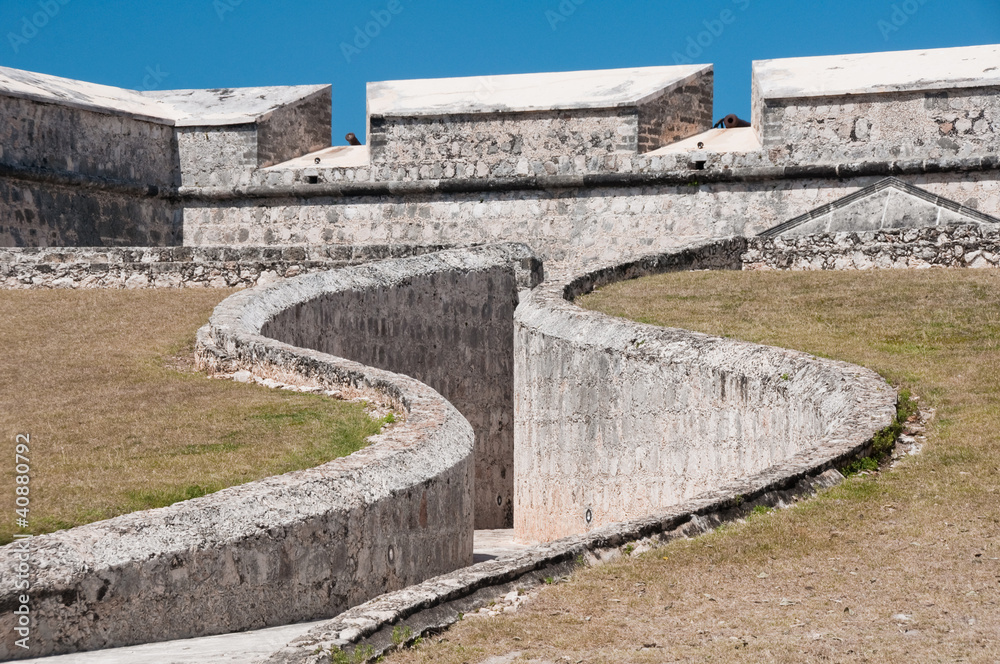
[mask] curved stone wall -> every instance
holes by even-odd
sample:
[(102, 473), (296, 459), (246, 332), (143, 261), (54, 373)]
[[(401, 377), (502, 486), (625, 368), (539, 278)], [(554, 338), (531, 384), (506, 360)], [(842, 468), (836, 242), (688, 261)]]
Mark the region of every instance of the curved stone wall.
[(540, 265), (529, 248), (515, 243), (464, 250), (446, 251), (409, 260), (316, 274), (298, 281), (295, 297), (278, 303), (261, 330), (265, 336), (414, 377), (438, 391), (468, 419), (476, 433), (475, 520), (477, 528), (507, 528), (513, 523), (513, 346), (512, 323), (519, 289), (535, 286), (541, 278)]
[[(31, 567), (32, 648), (28, 652), (14, 646), (18, 593), (12, 576), (5, 573), (0, 590), (0, 659), (36, 656), (251, 629), (331, 616), (380, 594), (472, 563), (475, 435), (467, 420), (442, 396), (416, 379), (268, 338), (261, 331), (305, 336), (307, 328), (292, 326), (280, 313), (289, 308), (305, 313), (304, 304), (335, 292), (348, 293), (338, 301), (364, 310), (367, 292), (392, 293), (401, 300), (429, 295), (420, 288), (435, 279), (509, 287), (508, 305), (513, 308), (518, 280), (527, 286), (539, 277), (539, 266), (525, 246), (510, 245), (448, 252), (299, 277), (235, 294), (217, 307), (208, 325), (198, 332), (198, 362), (209, 371), (246, 371), (296, 384), (337, 389), (395, 408), (401, 420), (373, 439), (371, 445), (351, 455), (311, 469), (271, 477), (161, 509), (139, 512), (27, 540)], [(0, 567), (15, 570), (21, 554), (14, 544), (0, 548)], [(439, 340), (461, 354), (474, 352), (456, 338)], [(458, 307), (460, 294), (441, 291), (435, 297)], [(482, 305), (488, 299), (471, 288), (461, 294)], [(340, 331), (341, 335), (367, 335), (363, 327)], [(326, 332), (313, 328), (317, 343)], [(379, 345), (384, 351), (392, 341), (382, 338)]]
[(547, 541), (650, 514), (721, 487), (739, 478), (817, 473), (864, 448), (876, 432), (893, 421), (896, 392), (870, 370), (797, 352), (628, 321), (581, 309), (571, 302), (575, 297), (609, 282), (670, 270), (716, 268), (739, 269), (747, 240), (740, 238), (591, 272), (573, 280), (544, 284), (529, 295), (515, 314), (515, 531), (518, 539)]

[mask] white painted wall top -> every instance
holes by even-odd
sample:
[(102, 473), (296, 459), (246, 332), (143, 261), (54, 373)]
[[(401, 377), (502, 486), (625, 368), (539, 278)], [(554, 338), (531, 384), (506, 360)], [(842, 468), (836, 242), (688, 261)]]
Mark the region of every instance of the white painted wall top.
[(115, 115), (124, 115), (164, 124), (173, 124), (167, 106), (153, 99), (147, 98), (136, 91), (10, 68), (0, 66), (0, 94), (46, 103), (52, 103)]
[(771, 99), (949, 89), (1000, 85), (1000, 45), (979, 46), (798, 58), (754, 61), (753, 72), (761, 99)]
[(249, 123), (265, 119), (276, 109), (324, 92), (330, 89), (330, 85), (305, 85), (212, 89), (174, 90), (141, 92), (141, 95), (162, 103), (171, 109), (176, 126), (207, 126)]
[(261, 87), (205, 90), (190, 90), (142, 92), (10, 68), (0, 67), (0, 94), (45, 103), (52, 103), (106, 114), (126, 116), (162, 124), (181, 126), (210, 126), (249, 123), (264, 119), (277, 108), (326, 91), (331, 86), (323, 85)]
[(683, 85), (701, 73), (711, 71), (712, 65), (670, 66), (563, 72), (375, 82), (366, 85), (369, 116), (409, 116), (475, 113), (629, 107), (651, 99)]

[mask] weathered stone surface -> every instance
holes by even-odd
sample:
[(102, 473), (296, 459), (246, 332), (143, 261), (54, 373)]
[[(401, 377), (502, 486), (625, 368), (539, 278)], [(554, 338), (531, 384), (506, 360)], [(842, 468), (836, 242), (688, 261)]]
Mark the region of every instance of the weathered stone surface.
[[(536, 191), (430, 193), (310, 199), (273, 199), (265, 207), (247, 206), (238, 201), (206, 201), (185, 211), (185, 242), (189, 244), (316, 244), (404, 242), (410, 244), (461, 245), (517, 240), (529, 244), (552, 270), (579, 271), (589, 265), (676, 248), (694, 241), (734, 235), (753, 235), (880, 181), (879, 177), (782, 179), (765, 182), (710, 182), (694, 185), (587, 186), (580, 183), (568, 188)], [(948, 173), (904, 179), (936, 195), (965, 203), (974, 198), (979, 211), (1000, 215), (1000, 174), (992, 171), (980, 173)]]
[(857, 233), (823, 233), (807, 236), (754, 237), (747, 240), (746, 250), (742, 257), (743, 269), (789, 269), (796, 270), (955, 267), (1000, 267), (1000, 227), (990, 224), (972, 225), (951, 225), (921, 228), (888, 229)]
[[(475, 436), (468, 422), (434, 390), (411, 378), (269, 339), (259, 333), (271, 316), (300, 301), (317, 275), (307, 275), (234, 295), (221, 303), (198, 338), (200, 366), (210, 370), (249, 371), (255, 375), (332, 389), (393, 405), (404, 417), (363, 450), (312, 469), (272, 477), (164, 508), (135, 513), (29, 540), (34, 568), (31, 611), (37, 620), (31, 656), (242, 630), (330, 616), (373, 596), (472, 563), (474, 456)], [(426, 260), (421, 258), (372, 265), (342, 276), (346, 283), (406, 287), (406, 265), (423, 275), (437, 270), (485, 269), (509, 259), (509, 251), (484, 249)], [(17, 658), (27, 653), (14, 647), (13, 614), (0, 615), (0, 657)], [(13, 578), (6, 574), (0, 584), (0, 605), (14, 601)], [(0, 548), (0, 565), (10, 570), (17, 556), (12, 545)], [(517, 259), (507, 270), (530, 276), (532, 266)]]
[(1000, 134), (994, 120), (1000, 112), (1000, 78), (996, 74), (1000, 53), (1000, 45), (755, 61), (753, 77), (753, 124), (765, 148), (773, 148), (773, 156), (799, 163), (840, 163), (870, 159), (936, 159), (995, 153), (1000, 142)]
[(159, 246), (172, 246), (183, 244), (182, 218), (175, 206), (162, 198), (73, 186), (66, 186), (0, 177), (0, 247)]
[(786, 465), (776, 471), (729, 483), (725, 487), (651, 516), (597, 528), (589, 532), (534, 546), (520, 553), (477, 564), (374, 599), (313, 628), (267, 658), (259, 660), (259, 664), (327, 664), (332, 647), (348, 651), (355, 646), (370, 646), (376, 656), (395, 647), (392, 639), (393, 629), (403, 625), (411, 628), (413, 638), (437, 632), (510, 591), (543, 583), (544, 579), (567, 574), (581, 564), (594, 565), (619, 558), (626, 543), (647, 547), (665, 543), (677, 538), (696, 536), (729, 521), (745, 517), (756, 506), (781, 507), (839, 483), (844, 477), (835, 469), (805, 473), (799, 468)]
[(581, 309), (568, 301), (604, 282), (681, 268), (692, 269), (717, 265), (737, 267), (742, 240), (733, 240), (669, 257), (648, 259), (592, 272), (571, 281), (549, 282), (534, 290), (518, 308), (515, 318), (515, 533), (518, 539), (547, 541), (653, 513), (715, 489), (732, 480), (789, 464), (807, 467), (821, 459), (833, 460), (860, 448), (893, 418), (896, 392), (870, 370), (786, 350), (636, 323)]
[(260, 329), (269, 338), (409, 375), (436, 389), (468, 419), (476, 434), (475, 524), (477, 528), (509, 528), (513, 521), (513, 351), (512, 324), (519, 288), (533, 288), (540, 280), (540, 264), (528, 248), (522, 245), (501, 245), (492, 247), (443, 252), (396, 263), (322, 273), (298, 280), (298, 295), (294, 301), (285, 301)]
[(1000, 224), (1000, 220), (941, 196), (937, 196), (897, 178), (889, 177), (835, 201), (761, 232), (761, 236), (813, 235), (820, 233), (861, 232), (895, 228), (921, 228), (944, 225), (965, 224)]
[[(435, 113), (412, 109), (405, 94), (415, 95), (416, 84), (421, 84), (422, 99), (433, 98), (434, 85), (466, 80), (388, 82), (369, 85), (369, 141), (372, 168), (390, 180), (503, 177), (617, 171), (619, 162), (609, 157), (647, 152), (708, 129), (712, 122), (712, 66), (686, 66), (600, 72), (572, 72), (564, 77), (591, 73), (576, 99), (560, 103), (553, 95), (559, 92), (558, 74), (473, 78), (469, 85), (479, 82), (494, 88), (482, 95), (474, 89), (447, 95), (452, 108), (434, 105)], [(658, 84), (630, 88), (630, 72), (668, 72)], [(523, 97), (541, 95), (548, 103), (518, 103)], [(614, 85), (600, 81), (613, 74), (622, 76)], [(547, 89), (536, 77), (554, 78)], [(477, 95), (498, 100), (492, 103), (477, 102)], [(505, 95), (508, 78), (517, 79)], [(600, 94), (608, 91), (615, 93), (604, 98)]]
[(131, 248), (97, 247), (23, 248), (0, 248), (0, 288), (9, 289), (49, 288), (244, 287), (267, 284), (280, 278), (380, 260), (425, 254), (445, 248), (436, 246), (389, 245), (365, 245), (361, 246), (292, 247), (282, 246), (254, 247), (139, 247)]

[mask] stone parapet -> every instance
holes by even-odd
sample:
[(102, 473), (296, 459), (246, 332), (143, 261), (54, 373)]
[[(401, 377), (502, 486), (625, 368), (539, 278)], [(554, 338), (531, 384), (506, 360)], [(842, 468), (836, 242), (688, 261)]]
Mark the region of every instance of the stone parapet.
[(790, 470), (816, 473), (864, 449), (875, 434), (894, 420), (895, 391), (870, 370), (797, 352), (628, 321), (581, 309), (571, 299), (609, 282), (677, 269), (739, 269), (745, 240), (738, 238), (667, 255), (651, 257), (590, 272), (570, 280), (546, 283), (531, 293), (518, 308), (515, 319), (515, 536), (522, 541), (547, 541), (656, 513), (741, 478)]
[(448, 248), (441, 246), (381, 245), (333, 245), (329, 246), (169, 247), (130, 247), (0, 248), (0, 289), (75, 288), (113, 288), (248, 287), (270, 283), (280, 278), (391, 258), (400, 258), (428, 253)]

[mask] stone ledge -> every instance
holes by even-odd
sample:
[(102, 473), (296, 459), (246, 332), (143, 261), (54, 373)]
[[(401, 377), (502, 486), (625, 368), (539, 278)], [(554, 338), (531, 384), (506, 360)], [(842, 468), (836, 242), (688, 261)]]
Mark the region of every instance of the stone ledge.
[(1000, 267), (1000, 228), (993, 224), (978, 225), (953, 225), (918, 228), (886, 229), (866, 232), (830, 233), (802, 236), (755, 237), (748, 239), (740, 257), (742, 269), (753, 270), (780, 269), (804, 270), (855, 269), (893, 269), (947, 267), (964, 268)]
[(208, 247), (112, 247), (0, 248), (0, 289), (79, 288), (103, 288), (116, 289), (190, 287), (248, 287), (270, 283), (279, 278), (361, 264), (376, 260), (422, 255), (448, 248), (440, 245), (329, 245), (324, 246)]

